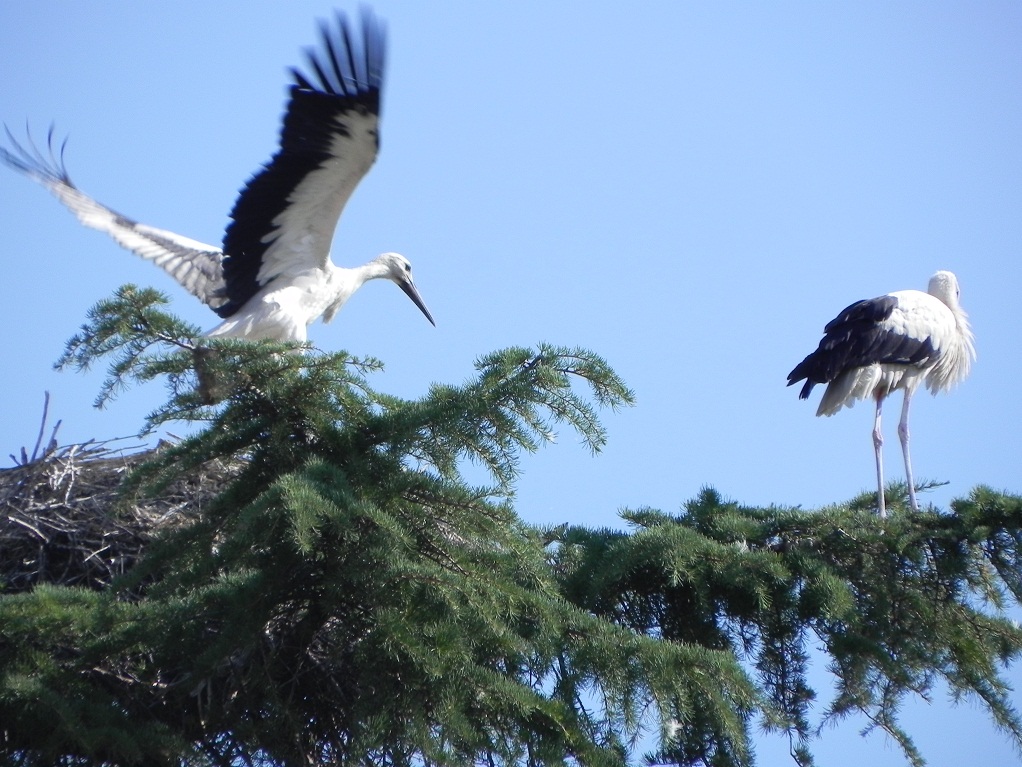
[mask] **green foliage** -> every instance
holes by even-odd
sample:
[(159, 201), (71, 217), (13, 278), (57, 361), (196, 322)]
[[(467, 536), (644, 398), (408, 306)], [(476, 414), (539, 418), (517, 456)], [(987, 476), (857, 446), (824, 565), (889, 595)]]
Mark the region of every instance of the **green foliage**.
[(72, 367), (78, 370), (88, 370), (94, 361), (109, 354), (115, 357), (109, 368), (109, 374), (95, 402), (97, 407), (104, 407), (122, 390), (132, 383), (148, 381), (161, 375), (168, 375), (172, 387), (179, 385), (179, 379), (189, 371), (187, 357), (179, 352), (196, 348), (190, 339), (198, 335), (199, 330), (158, 309), (169, 302), (164, 295), (152, 289), (142, 289), (130, 284), (119, 287), (113, 298), (101, 301), (88, 312), (88, 321), (67, 344), (64, 352), (56, 364), (57, 369)]
[[(807, 663), (814, 648), (827, 653), (838, 691), (825, 712), (824, 721), (860, 714), (895, 738), (913, 765), (924, 763), (910, 737), (898, 724), (897, 711), (910, 695), (927, 698), (942, 680), (956, 699), (973, 697), (983, 703), (996, 723), (1022, 744), (1022, 722), (1008, 699), (1010, 689), (999, 673), (1022, 649), (1022, 630), (998, 611), (1021, 601), (1022, 499), (978, 488), (968, 500), (954, 502), (954, 514), (911, 513), (904, 504), (884, 523), (871, 514), (845, 505), (813, 512), (743, 508), (706, 489), (676, 517), (649, 510), (624, 513), (637, 529), (630, 534), (567, 529), (559, 556), (564, 595), (575, 604), (643, 635), (725, 651), (751, 671), (760, 693), (756, 711), (768, 729), (787, 731), (796, 763), (812, 764), (810, 708), (817, 694), (809, 684)], [(744, 764), (745, 754), (722, 751), (724, 727), (705, 721), (704, 712), (670, 701), (675, 720), (694, 723), (679, 744), (667, 744), (654, 756), (659, 763)]]
[[(110, 589), (97, 592), (51, 585), (0, 598), (0, 756), (14, 765), (570, 765), (622, 765), (634, 758), (639, 737), (652, 735), (656, 764), (751, 765), (750, 732), (758, 725), (788, 733), (795, 761), (810, 765), (815, 693), (807, 678), (810, 654), (822, 647), (838, 686), (823, 720), (860, 713), (898, 739), (911, 762), (922, 760), (897, 722), (898, 707), (910, 695), (928, 695), (940, 679), (957, 695), (978, 697), (1008, 734), (1022, 744), (1022, 728), (999, 672), (1022, 648), (1022, 632), (998, 611), (1022, 600), (1022, 499), (979, 488), (949, 514), (909, 512), (895, 500), (886, 523), (850, 504), (817, 511), (743, 508), (706, 489), (677, 516), (646, 509), (624, 513), (630, 531), (563, 526), (543, 532), (521, 522), (510, 504), (521, 452), (537, 450), (556, 427), (572, 427), (594, 453), (607, 441), (597, 410), (631, 404), (633, 395), (601, 358), (587, 351), (550, 346), (499, 351), (478, 360), (475, 377), (460, 386), (435, 385), (419, 400), (404, 400), (374, 391), (367, 380), (380, 363), (284, 345), (194, 341), (195, 332), (158, 310), (159, 295), (126, 287), (97, 307), (61, 361), (82, 368), (106, 354), (114, 358), (100, 402), (125, 385), (167, 377), (170, 395), (146, 427), (181, 419), (203, 425), (195, 435), (161, 452), (129, 477), (126, 491), (153, 493), (213, 459), (229, 462), (237, 470), (193, 524), (162, 535), (139, 564)], [(468, 461), (486, 467), (493, 484), (473, 488), (461, 474)]]

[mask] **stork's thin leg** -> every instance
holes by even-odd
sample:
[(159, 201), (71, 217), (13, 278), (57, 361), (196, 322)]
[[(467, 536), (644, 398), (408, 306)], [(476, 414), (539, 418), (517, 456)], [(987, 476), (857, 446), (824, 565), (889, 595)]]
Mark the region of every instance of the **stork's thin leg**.
[(878, 491), (878, 512), (881, 519), (886, 519), (886, 512), (884, 492), (884, 484), (882, 454), (883, 437), (881, 427), (881, 416), (883, 397), (877, 397), (875, 419), (873, 434), (873, 441), (875, 453)]
[(906, 388), (904, 396), (901, 418), (898, 429), (899, 436), (901, 443), (905, 465), (906, 477), (909, 493), (910, 505), (913, 511), (919, 511), (915, 490), (914, 479), (911, 465), (909, 443), (910, 439), (908, 422), (909, 418), (909, 410), (912, 393), (911, 388)]

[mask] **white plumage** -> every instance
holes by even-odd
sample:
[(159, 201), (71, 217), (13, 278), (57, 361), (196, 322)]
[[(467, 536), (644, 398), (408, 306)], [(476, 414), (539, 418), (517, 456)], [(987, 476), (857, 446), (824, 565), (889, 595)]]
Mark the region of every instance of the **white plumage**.
[(967, 317), (959, 302), (959, 286), (956, 276), (948, 271), (939, 271), (930, 279), (927, 292), (912, 290), (899, 291), (851, 304), (826, 326), (818, 348), (788, 374), (788, 386), (805, 379), (799, 398), (807, 399), (816, 384), (828, 384), (816, 414), (830, 416), (860, 399), (871, 398), (876, 402), (873, 436), (878, 486), (878, 507), (881, 517), (887, 516), (883, 488), (881, 413), (884, 399), (899, 388), (905, 392), (898, 432), (902, 447), (911, 507), (918, 510), (910, 456), (908, 419), (911, 399), (919, 385), (924, 385), (934, 394), (948, 390), (966, 378), (975, 357), (974, 341)]
[(0, 160), (42, 184), (73, 212), (83, 225), (108, 233), (122, 246), (159, 266), (224, 319), (206, 335), (289, 341), (307, 341), (307, 327), (321, 316), (326, 323), (367, 280), (391, 279), (409, 296), (431, 323), (435, 323), (414, 285), (409, 261), (397, 253), (385, 253), (361, 267), (344, 268), (333, 265), (328, 252), (340, 214), (355, 188), (374, 162), (378, 151), (380, 99), (384, 62), (384, 32), (378, 21), (368, 11), (363, 15), (361, 49), (355, 46), (346, 19), (339, 14), (333, 29), (321, 24), (322, 48), (308, 54), (312, 78), (292, 69), (294, 81), (282, 127), (279, 150), (239, 193), (221, 248), (133, 221), (92, 199), (73, 184), (50, 137), (48, 157), (30, 142), (23, 148), (8, 131), (12, 149), (0, 148)]

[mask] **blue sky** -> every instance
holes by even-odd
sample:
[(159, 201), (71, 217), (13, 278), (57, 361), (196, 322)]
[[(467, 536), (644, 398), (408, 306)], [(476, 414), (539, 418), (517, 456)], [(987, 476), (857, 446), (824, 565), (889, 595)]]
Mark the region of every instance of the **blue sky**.
[[(436, 329), (391, 285), (373, 282), (356, 295), (331, 325), (311, 328), (317, 346), (379, 357), (388, 367), (373, 383), (383, 391), (414, 398), (435, 381), (458, 382), (471, 376), (473, 359), (494, 349), (543, 341), (588, 347), (604, 355), (637, 393), (638, 406), (606, 417), (611, 442), (601, 456), (591, 457), (571, 433), (524, 462), (517, 507), (529, 522), (616, 525), (620, 508), (651, 506), (673, 511), (707, 484), (743, 504), (815, 507), (847, 499), (874, 485), (868, 404), (823, 420), (784, 383), (787, 372), (816, 346), (824, 324), (851, 301), (898, 289), (921, 288), (938, 268), (957, 272), (980, 354), (969, 381), (948, 396), (918, 395), (913, 407), (913, 456), (917, 477), (950, 483), (920, 500), (943, 507), (979, 483), (1019, 493), (1022, 370), (1016, 327), (1022, 271), (1022, 5), (1007, 2), (705, 3), (420, 3), (379, 0), (373, 7), (389, 26), (389, 52), (380, 159), (343, 214), (333, 252), (336, 263), (352, 266), (391, 249), (410, 257)], [(329, 2), (94, 2), (13, 1), (0, 4), (0, 119), (20, 134), (27, 119), (41, 138), (51, 121), (70, 138), (65, 161), (80, 188), (125, 215), (217, 244), (238, 189), (274, 150), (289, 67), (303, 62), (299, 49), (316, 41), (314, 21), (331, 13)], [(174, 312), (207, 329), (217, 318), (159, 271), (81, 226), (43, 191), (4, 168), (0, 173), (0, 229), (6, 250), (0, 337), (7, 358), (0, 456), (34, 443), (45, 389), (64, 442), (132, 435), (164, 394), (158, 387), (128, 392), (105, 412), (90, 408), (103, 375), (53, 372), (52, 364), (91, 306), (127, 281), (168, 291)], [(932, 765), (1015, 763), (1019, 757), (972, 703), (950, 709), (939, 696), (933, 705), (911, 705), (904, 717)], [(822, 765), (903, 764), (899, 751), (881, 736), (857, 737), (862, 722), (851, 721), (825, 733), (817, 748)], [(887, 477), (902, 477), (896, 402), (887, 409)], [(759, 747), (760, 765), (789, 764), (784, 743), (766, 738)]]

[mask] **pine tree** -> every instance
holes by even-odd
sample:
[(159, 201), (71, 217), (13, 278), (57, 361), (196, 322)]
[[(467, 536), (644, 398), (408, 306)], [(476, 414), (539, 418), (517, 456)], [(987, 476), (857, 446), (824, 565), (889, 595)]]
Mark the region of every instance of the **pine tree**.
[[(859, 712), (896, 738), (913, 764), (923, 761), (896, 718), (900, 703), (944, 680), (956, 694), (975, 696), (1014, 740), (1022, 745), (1022, 722), (1010, 705), (1000, 669), (1022, 650), (1022, 633), (1002, 612), (1022, 599), (1022, 498), (979, 488), (947, 514), (912, 513), (903, 505), (883, 523), (868, 511), (868, 498), (818, 511), (740, 507), (707, 488), (677, 516), (645, 508), (625, 513), (626, 530), (538, 529), (518, 519), (512, 504), (520, 454), (538, 449), (556, 426), (573, 428), (593, 452), (607, 440), (597, 410), (631, 405), (633, 395), (605, 362), (590, 351), (544, 345), (503, 350), (479, 359), (475, 378), (461, 386), (436, 385), (419, 400), (379, 394), (368, 381), (380, 362), (285, 345), (194, 341), (197, 332), (162, 311), (160, 295), (128, 286), (95, 308), (61, 360), (65, 366), (87, 367), (106, 355), (114, 358), (99, 401), (103, 405), (124, 386), (165, 379), (168, 401), (148, 418), (147, 429), (182, 420), (200, 425), (192, 436), (155, 454), (125, 482), (124, 499), (156, 494), (215, 460), (231, 465), (230, 478), (191, 523), (161, 534), (125, 575), (106, 587), (45, 584), (17, 593), (0, 593), (0, 755), (11, 765), (619, 765), (641, 761), (682, 765), (751, 765), (751, 732), (760, 725), (787, 733), (796, 763), (811, 765), (813, 691), (806, 676), (810, 649), (822, 644), (839, 684), (825, 718)], [(468, 462), (486, 467), (491, 484), (472, 487), (462, 475)], [(652, 733), (655, 753), (635, 753), (642, 732)]]

